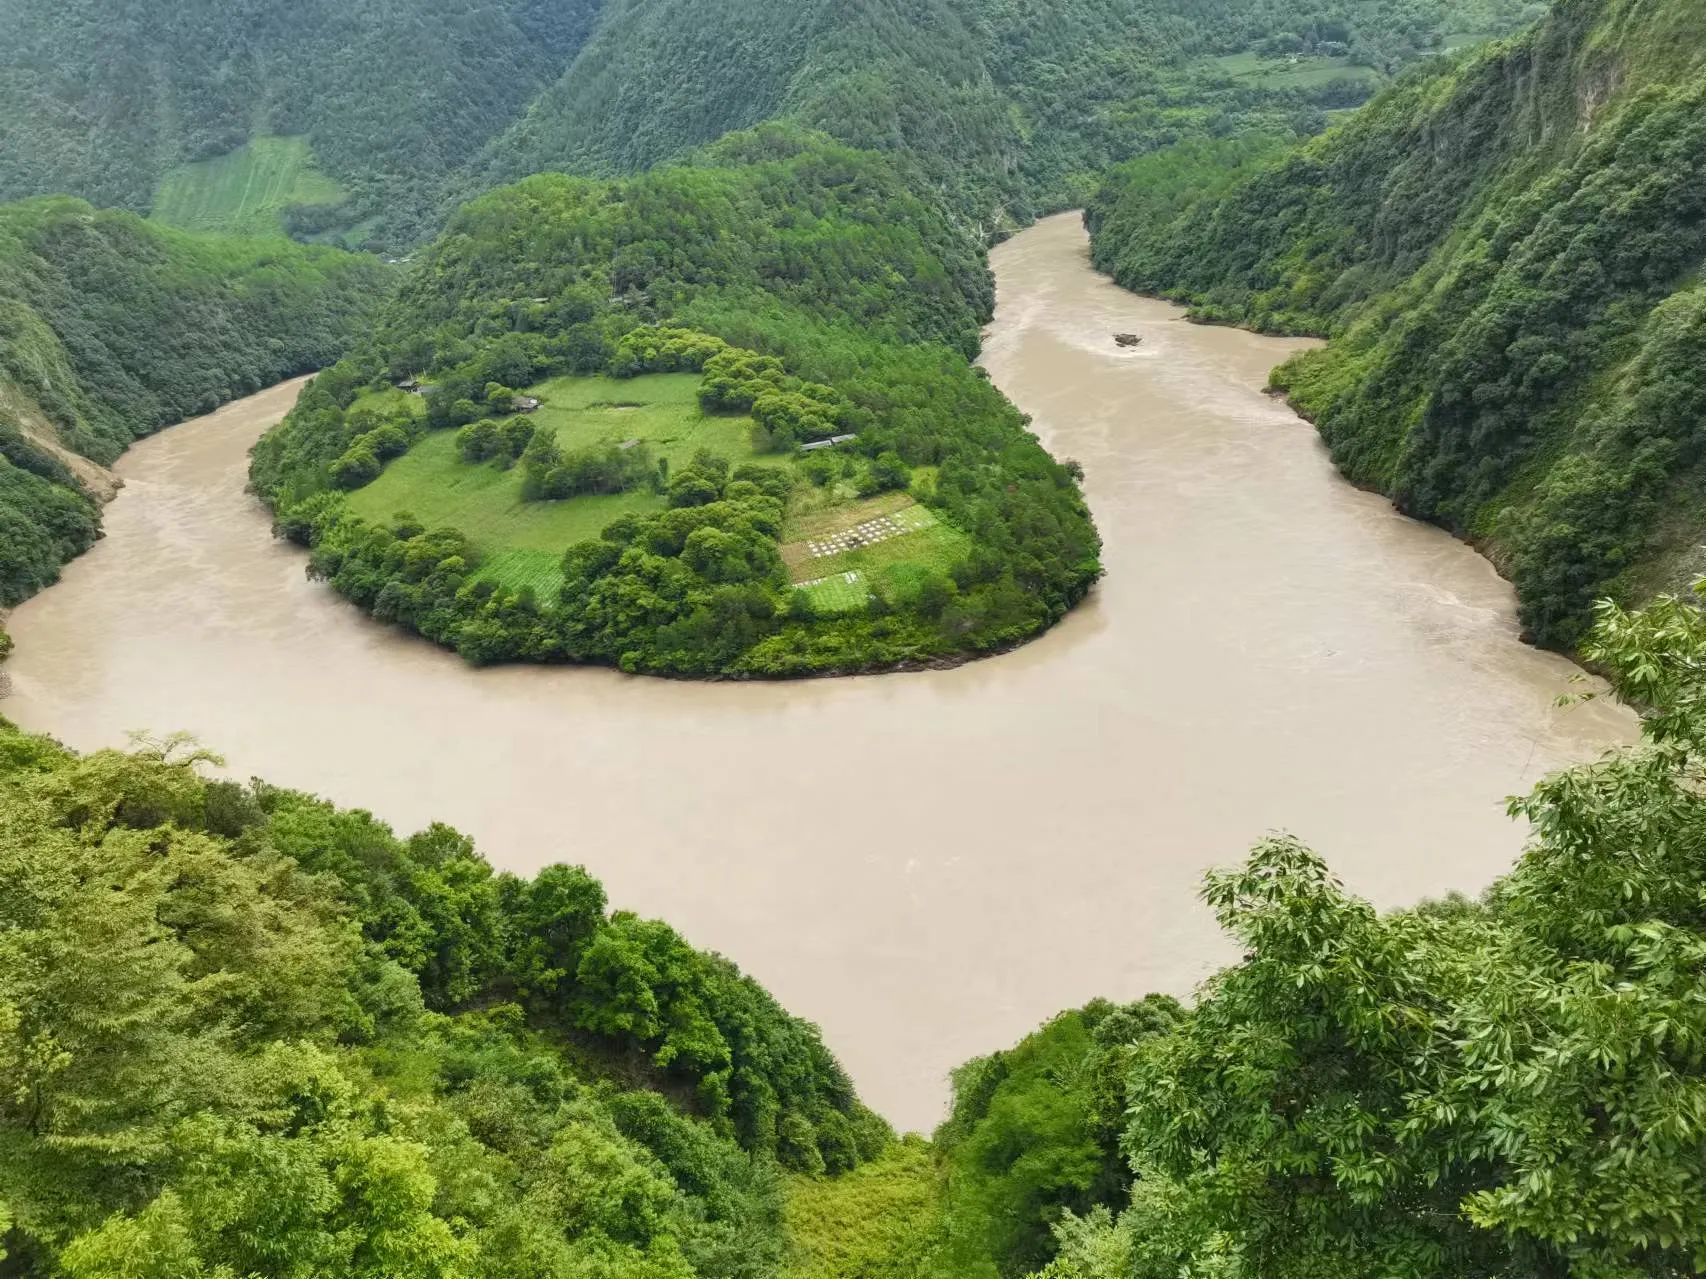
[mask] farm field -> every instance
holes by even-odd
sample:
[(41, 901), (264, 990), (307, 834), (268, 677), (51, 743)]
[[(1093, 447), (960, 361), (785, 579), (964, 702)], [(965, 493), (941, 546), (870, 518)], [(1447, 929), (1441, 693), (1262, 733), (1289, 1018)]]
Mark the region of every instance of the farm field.
[(1370, 67), (1352, 64), (1348, 59), (1305, 56), (1271, 57), (1249, 52), (1206, 60), (1223, 73), (1241, 81), (1266, 89), (1311, 88), (1342, 79), (1373, 81), (1379, 79), (1378, 73)]
[(486, 559), (479, 574), (515, 587), (530, 581), (540, 592), (554, 591), (561, 578), (557, 564), (567, 546), (598, 535), (605, 526), (625, 513), (647, 514), (665, 508), (664, 498), (647, 490), (611, 495), (590, 495), (563, 501), (523, 503), (520, 499), (520, 468), (504, 471), (491, 464), (467, 464), (457, 454), (454, 431), (432, 432), (391, 463), (375, 481), (349, 495), (350, 510), (361, 518), (378, 521), (406, 511), (430, 527), (451, 526), (466, 534)]
[(821, 614), (853, 612), (863, 607), (869, 598), (869, 587), (864, 575), (856, 571), (850, 571), (800, 583), (797, 588), (807, 595), (816, 611)]
[(849, 529), (876, 517), (888, 516), (917, 504), (909, 494), (900, 492), (885, 493), (862, 501), (850, 501), (838, 497), (828, 489), (814, 488), (801, 489), (795, 496), (786, 526), (784, 540), (789, 543), (801, 542)]
[[(894, 493), (811, 512), (805, 519), (790, 520), (783, 555), (792, 580), (802, 588), (820, 612), (848, 612), (864, 606), (874, 581), (891, 590), (928, 571), (946, 573), (969, 552), (970, 539), (905, 494)], [(818, 553), (844, 531), (867, 529), (880, 524), (877, 541), (828, 554)]]
[(532, 418), (541, 426), (555, 430), (558, 444), (566, 450), (638, 438), (648, 443), (654, 455), (668, 460), (673, 471), (685, 466), (701, 448), (727, 458), (734, 466), (751, 460), (786, 461), (773, 455), (760, 459), (750, 443), (751, 418), (741, 415), (703, 415), (698, 404), (699, 373), (649, 374), (629, 379), (602, 377), (562, 377), (547, 381), (527, 390), (543, 402)]
[(334, 204), (344, 197), (338, 183), (314, 170), (312, 153), (305, 138), (262, 136), (225, 155), (173, 169), (163, 177), (157, 189), (151, 216), (156, 220), (182, 229), (250, 234), (283, 234), (283, 210), (294, 204)]
[(893, 568), (929, 568), (946, 573), (968, 554), (971, 543), (967, 536), (944, 522), (934, 520), (918, 530), (858, 548), (803, 560), (790, 570), (796, 580), (804, 581), (856, 570), (869, 578), (879, 578)]

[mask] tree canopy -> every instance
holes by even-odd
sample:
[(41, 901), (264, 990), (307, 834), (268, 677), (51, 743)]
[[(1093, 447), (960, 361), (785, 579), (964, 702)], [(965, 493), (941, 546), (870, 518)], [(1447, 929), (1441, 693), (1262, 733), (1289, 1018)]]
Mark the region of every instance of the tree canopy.
[(877, 1155), (890, 1139), (808, 1025), (789, 1016), (727, 960), (695, 950), (664, 923), (608, 911), (602, 887), (581, 868), (555, 864), (529, 880), (494, 872), (464, 836), (438, 824), (403, 840), (369, 815), (264, 784), (209, 780), (206, 755), (175, 739), (81, 757), (0, 723), (0, 1208), (0, 1259), (10, 1272), (77, 1275), (605, 1275), (636, 1279), (773, 1276), (781, 1251), (778, 1171), (839, 1172)]
[[(579, 660), (674, 674), (792, 675), (933, 660), (1001, 648), (1037, 634), (1080, 600), (1100, 573), (1098, 540), (1072, 470), (1046, 454), (1018, 412), (968, 364), (992, 305), (991, 283), (977, 245), (960, 234), (940, 205), (913, 193), (883, 157), (775, 124), (724, 139), (689, 163), (618, 181), (539, 175), (468, 204), (410, 275), (370, 341), (312, 384), (289, 419), (256, 447), (251, 476), (286, 532), (314, 548), (311, 570), (372, 613), (455, 647), (471, 660)], [(736, 472), (712, 459), (668, 478), (669, 511), (641, 520), (617, 519), (596, 540), (564, 547), (562, 597), (547, 600), (481, 576), (481, 548), (461, 530), (428, 528), (410, 515), (383, 526), (352, 516), (332, 490), (368, 482), (380, 464), (365, 442), (374, 425), (355, 402), (365, 389), (416, 376), (429, 382), (423, 430), (469, 426), (475, 450), (487, 387), (524, 387), (558, 374), (637, 374), (698, 372), (706, 412), (750, 412), (769, 450), (786, 463), (797, 445), (845, 433), (843, 461), (871, 491), (909, 486), (912, 468), (935, 468), (919, 497), (971, 540), (963, 558), (852, 615), (813, 616), (796, 604), (777, 554), (789, 477), (772, 467)], [(577, 492), (570, 462), (543, 439), (513, 450), (527, 476), (523, 499)]]
[(1534, 832), (1520, 863), (1476, 901), (1459, 898), (1381, 914), (1345, 891), (1318, 857), (1290, 837), (1266, 840), (1242, 867), (1210, 875), (1204, 896), (1246, 955), (1211, 981), (1175, 1029), (1138, 1045), (1128, 1084), (1123, 1150), (1135, 1177), (1128, 1206), (1064, 1221), (1048, 1279), (1171, 1279), (1175, 1276), (1680, 1276), (1698, 1273), (1706, 1241), (1702, 983), (1706, 976), (1700, 785), (1706, 628), (1694, 603), (1666, 596), (1641, 614), (1602, 604), (1588, 649), (1623, 696), (1648, 709), (1641, 746), (1548, 778), (1510, 807)]
[(203, 0), (186, 4), (147, 0), (118, 9), (85, 0), (19, 0), (8, 7), (8, 38), (0, 52), (0, 200), (50, 193), (72, 193), (99, 205), (149, 213), (162, 179), (178, 166), (231, 153), (258, 134), (306, 138), (318, 163), (344, 190), (338, 208), (307, 211), (306, 229), (362, 227), (357, 238), (401, 251), (438, 225), (447, 181), (486, 141), (520, 116), (530, 99), (565, 69), (591, 29), (600, 7), (596, 0), (503, 0), (474, 9), (451, 0), (232, 5)]
[[(826, 130), (845, 143), (886, 152), (982, 232), (993, 233), (1082, 200), (1105, 165), (1256, 110), (1279, 127), (1362, 101), (1372, 84), (1454, 39), (1501, 34), (1540, 10), (1533, 0), (876, 0), (766, 4), (750, 0), (505, 0), (471, 11), (448, 0), (238, 6), (144, 0), (119, 12), (84, 1), (19, 0), (0, 57), (0, 200), (61, 191), (146, 213), (187, 164), (242, 155), (245, 144), (304, 145), (335, 189), (285, 211), (291, 229), (397, 253), (432, 236), (458, 201), (541, 170), (603, 176), (637, 172), (771, 119)], [(1245, 53), (1314, 60), (1300, 77), (1229, 74), (1214, 58)]]

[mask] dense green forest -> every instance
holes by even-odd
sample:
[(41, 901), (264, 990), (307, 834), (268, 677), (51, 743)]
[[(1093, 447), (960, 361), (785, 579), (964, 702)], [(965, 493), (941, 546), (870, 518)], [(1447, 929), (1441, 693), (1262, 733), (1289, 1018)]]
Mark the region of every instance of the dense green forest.
[[(877, 156), (779, 125), (721, 140), (691, 163), (608, 183), (543, 174), (470, 203), (424, 256), (369, 342), (312, 384), (289, 419), (256, 447), (251, 476), (286, 532), (314, 548), (310, 570), (381, 619), (407, 625), (479, 662), (512, 659), (591, 661), (674, 674), (806, 674), (936, 660), (1012, 645), (1060, 618), (1099, 576), (1098, 544), (1072, 468), (1047, 456), (1017, 411), (968, 364), (993, 299), (981, 251)], [(468, 433), (447, 466), (517, 467), (514, 519), (551, 500), (609, 511), (609, 523), (553, 550), (559, 569), (546, 593), (496, 572), (505, 534), (439, 525), (436, 505), (449, 483), (414, 489), (415, 510), (355, 513), (344, 490), (386, 486), (385, 458), (426, 448), (451, 427)], [(631, 400), (660, 373), (700, 375), (698, 402), (681, 429), (709, 432), (734, 418), (721, 447), (694, 451), (671, 473), (629, 469), (625, 479), (574, 480), (619, 460), (622, 433), (587, 437), (593, 452), (568, 455), (551, 431), (514, 420), (515, 390), (536, 389), (556, 406), (546, 378), (635, 378)], [(813, 552), (810, 536), (789, 532), (794, 515), (838, 516), (844, 529), (899, 513), (910, 523), (889, 545), (900, 558), (789, 574), (785, 560)], [(391, 380), (420, 378), (430, 386), (418, 413), (385, 398)], [(611, 509), (590, 493), (615, 494), (650, 480), (650, 503)], [(849, 599), (794, 587), (821, 584), (832, 568), (860, 590)], [(845, 441), (831, 453), (800, 450), (832, 436)]]
[(156, 226), (128, 213), (95, 211), (80, 201), (60, 197), (0, 206), (0, 517), (0, 606), (14, 604), (57, 579), (60, 564), (86, 549), (98, 534), (98, 512), (85, 461), (110, 464), (136, 437), (335, 359), (372, 315), (391, 281), (379, 262), (276, 238), (257, 240), (188, 235)]
[[(1511, 31), (1543, 10), (1521, 0), (1086, 0), (865, 0), (849, 4), (766, 5), (749, 0), (612, 3), (582, 55), (476, 165), (477, 186), (542, 169), (603, 173), (632, 172), (771, 117), (784, 117), (857, 146), (894, 153), (959, 213), (989, 233), (1082, 200), (1102, 168), (1136, 152), (1255, 115), (1280, 127), (1319, 128), (1323, 110), (1357, 105), (1379, 79), (1452, 40)], [(1227, 66), (1218, 56), (1265, 53), (1273, 62)]]
[(674, 1279), (774, 1276), (782, 1250), (781, 1175), (840, 1173), (881, 1154), (892, 1136), (861, 1104), (814, 1028), (791, 1017), (727, 960), (694, 949), (664, 923), (609, 910), (601, 886), (580, 868), (554, 864), (529, 880), (494, 872), (464, 835), (439, 824), (403, 839), (369, 815), (264, 784), (208, 780), (204, 754), (177, 740), (80, 757), (0, 722), (0, 1274), (139, 1275), (539, 1276)]
[(344, 190), (332, 209), (307, 205), (295, 225), (302, 231), (355, 226), (377, 247), (410, 245), (436, 228), (447, 179), (567, 67), (598, 14), (597, 0), (503, 0), (475, 8), (450, 0), (273, 5), (149, 0), (118, 7), (81, 0), (17, 0), (6, 8), (7, 39), (0, 47), (0, 200), (45, 193), (72, 193), (102, 206), (149, 212), (159, 186), (183, 166), (226, 155), (255, 137), (306, 137), (320, 166)]
[(1631, 601), (1684, 584), (1698, 572), (1701, 491), (1698, 269), (1706, 256), (1699, 157), (1706, 121), (1706, 23), (1695, 4), (1572, 0), (1527, 34), (1481, 54), (1417, 72), (1338, 128), (1297, 150), (1249, 136), (1135, 160), (1117, 171), (1092, 208), (1096, 261), (1125, 285), (1190, 301), (1201, 318), (1333, 337), (1327, 350), (1293, 359), (1273, 380), (1320, 430), (1348, 477), (1391, 494), (1404, 510), (1477, 540), (1516, 584), (1526, 631), (1539, 642), (1568, 648), (1582, 640), (1593, 600), (1608, 594)]
[(542, 169), (602, 176), (634, 172), (777, 117), (894, 155), (987, 234), (1084, 199), (1102, 167), (1142, 150), (1258, 115), (1272, 127), (1319, 129), (1328, 110), (1355, 105), (1384, 77), (1445, 45), (1512, 30), (1541, 10), (1533, 0), (873, 0), (777, 5), (748, 0), (504, 0), (474, 11), (444, 0), (294, 6), (141, 3), (122, 8), (22, 0), (8, 11), (8, 40), (0, 51), (0, 199), (62, 192), (211, 229), (249, 228), (261, 216), (304, 236), (335, 234), (353, 244), (399, 253), (432, 235), (458, 200)]

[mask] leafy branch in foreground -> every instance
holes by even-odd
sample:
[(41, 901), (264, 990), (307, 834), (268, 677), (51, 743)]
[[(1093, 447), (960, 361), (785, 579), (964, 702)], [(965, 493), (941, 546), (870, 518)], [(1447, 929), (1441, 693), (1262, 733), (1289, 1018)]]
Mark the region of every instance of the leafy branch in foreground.
[(1140, 1043), (1129, 1085), (1124, 1151), (1137, 1177), (1125, 1212), (1067, 1219), (1048, 1279), (1175, 1279), (1179, 1275), (1274, 1279), (1526, 1277), (1633, 1279), (1694, 1275), (1706, 1261), (1706, 687), (1706, 620), (1695, 606), (1668, 596), (1640, 614), (1602, 603), (1589, 651), (1622, 696), (1648, 709), (1642, 745), (1552, 776), (1510, 806), (1534, 831), (1519, 864), (1476, 902), (1458, 898), (1382, 914), (1345, 891), (1318, 857), (1288, 836), (1266, 840), (1243, 867), (1210, 875), (1204, 896), (1247, 957), (1209, 982), (1175, 1032)]

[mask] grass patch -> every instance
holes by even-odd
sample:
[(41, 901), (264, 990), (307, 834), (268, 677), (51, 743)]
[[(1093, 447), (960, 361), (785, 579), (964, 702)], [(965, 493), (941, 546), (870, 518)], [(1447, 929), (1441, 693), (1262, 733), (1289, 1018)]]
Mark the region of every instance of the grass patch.
[(629, 380), (604, 377), (566, 377), (549, 380), (527, 391), (544, 402), (534, 415), (535, 421), (556, 431), (558, 443), (567, 451), (607, 441), (619, 442), (636, 438), (647, 441), (655, 456), (667, 458), (673, 472), (690, 462), (698, 449), (707, 449), (726, 458), (733, 464), (756, 460), (788, 465), (788, 457), (757, 455), (750, 443), (751, 419), (745, 416), (702, 414), (696, 397), (701, 378), (697, 373), (647, 375)]
[(1314, 88), (1342, 79), (1374, 81), (1381, 77), (1372, 68), (1353, 64), (1346, 58), (1331, 58), (1305, 55), (1272, 57), (1250, 52), (1207, 59), (1222, 73), (1240, 81), (1265, 89)]
[(157, 186), (151, 216), (157, 221), (184, 229), (261, 235), (283, 233), (283, 210), (294, 204), (336, 204), (345, 197), (338, 183), (314, 170), (312, 152), (305, 137), (260, 136), (236, 150), (210, 160), (177, 166), (166, 174)]
[(507, 590), (517, 591), (530, 586), (541, 603), (554, 601), (563, 581), (561, 569), (562, 551), (512, 548), (493, 553), (483, 560), (477, 575), (481, 579), (493, 581)]
[(899, 1279), (919, 1273), (918, 1266), (934, 1249), (941, 1234), (943, 1178), (926, 1143), (914, 1135), (897, 1144), (886, 1156), (834, 1178), (790, 1178), (786, 1193), (784, 1218), (790, 1246), (781, 1271), (782, 1279)]
[(369, 410), (388, 417), (401, 409), (418, 418), (425, 414), (425, 400), (420, 396), (405, 392), (391, 386), (385, 386), (379, 388), (369, 387), (361, 391), (350, 405), (347, 412), (353, 413), (359, 410)]
[[(477, 576), (514, 588), (531, 584), (542, 599), (552, 598), (561, 584), (560, 556), (573, 543), (597, 537), (608, 524), (625, 514), (646, 515), (665, 509), (665, 498), (648, 490), (544, 502), (520, 501), (521, 469), (503, 471), (490, 464), (465, 464), (457, 454), (454, 430), (429, 433), (369, 484), (350, 495), (350, 511), (366, 520), (383, 521), (405, 510), (430, 527), (456, 527), (470, 539), (483, 558)], [(560, 446), (572, 450), (608, 440), (643, 439), (676, 470), (687, 464), (701, 447), (738, 463), (756, 458), (749, 441), (750, 418), (702, 415), (697, 404), (697, 374), (662, 374), (622, 380), (599, 377), (554, 379), (527, 390), (544, 401), (532, 418), (539, 427), (555, 431)], [(418, 406), (419, 398), (390, 389), (365, 391), (354, 407), (395, 408), (397, 396)], [(788, 459), (771, 456), (761, 460), (786, 464)]]
[(855, 572), (846, 572), (829, 577), (801, 583), (800, 587), (806, 594), (819, 614), (854, 612), (864, 608), (869, 598), (868, 584), (862, 574)]
[(520, 500), (520, 468), (504, 471), (489, 464), (469, 465), (458, 457), (453, 430), (431, 433), (388, 467), (375, 481), (350, 495), (350, 511), (363, 518), (379, 522), (405, 510), (430, 527), (452, 526), (467, 535), (485, 560), (478, 575), (516, 585), (529, 580), (543, 596), (555, 591), (561, 580), (557, 565), (563, 552), (573, 543), (597, 536), (606, 525), (625, 513), (648, 514), (665, 508), (664, 498), (645, 490), (613, 495), (591, 495), (562, 501), (525, 503)]
[[(970, 553), (971, 539), (905, 493), (891, 493), (864, 500), (837, 502), (820, 489), (806, 489), (797, 494), (782, 552), (791, 580), (804, 590), (819, 614), (845, 613), (864, 609), (876, 584), (892, 597), (916, 590), (921, 578), (929, 572), (947, 574)], [(908, 530), (880, 541), (827, 555), (813, 555), (811, 543), (857, 526), (882, 516)]]
[(916, 505), (914, 499), (905, 492), (884, 493), (869, 499), (848, 502), (836, 499), (827, 488), (805, 487), (796, 496), (785, 528), (785, 540), (792, 542), (844, 531), (879, 516), (893, 516)]

